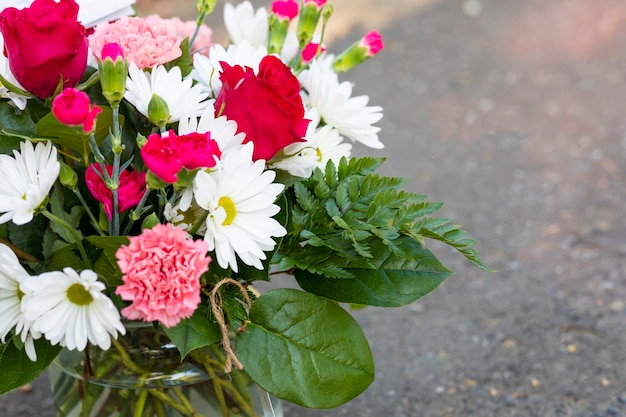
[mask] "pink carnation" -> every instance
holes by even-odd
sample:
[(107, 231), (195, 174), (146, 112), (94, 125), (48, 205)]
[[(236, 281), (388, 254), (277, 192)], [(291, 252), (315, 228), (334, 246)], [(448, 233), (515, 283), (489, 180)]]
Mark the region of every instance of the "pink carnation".
[[(209, 50), (212, 45), (212, 31), (208, 26), (203, 24), (200, 29), (193, 43), (191, 52), (193, 53), (197, 52), (206, 55), (208, 55)], [(168, 19), (176, 31), (177, 35), (182, 39), (187, 38), (191, 38), (196, 28), (196, 21), (183, 21), (176, 17)]]
[(140, 69), (149, 68), (169, 62), (181, 56), (180, 44), (183, 38), (177, 32), (176, 28), (169, 19), (164, 19), (157, 15), (153, 15), (145, 18), (137, 17), (123, 17), (113, 22), (104, 22), (95, 27), (94, 33), (88, 38), (91, 50), (99, 54), (105, 45), (111, 43), (116, 43), (120, 45), (129, 61), (134, 62)]
[(130, 305), (120, 310), (123, 316), (131, 320), (158, 321), (166, 327), (174, 327), (181, 319), (191, 317), (200, 302), (200, 277), (208, 268), (211, 258), (207, 256), (208, 244), (202, 240), (193, 240), (181, 229), (168, 224), (158, 224), (151, 229), (144, 230), (140, 235), (129, 237), (129, 244), (121, 246), (116, 253), (118, 264), (123, 274), (123, 284), (116, 289), (116, 293), (124, 300), (131, 301)]
[[(136, 206), (140, 201), (146, 191), (146, 173), (133, 170), (122, 170), (120, 173), (118, 193), (118, 212), (122, 213), (127, 210)], [(113, 198), (112, 193), (103, 180), (101, 166), (95, 163), (89, 166), (85, 173), (85, 181), (88, 189), (94, 198), (98, 201), (103, 204), (104, 210), (109, 220), (112, 220), (113, 206)], [(113, 166), (106, 164), (107, 173), (111, 176), (113, 171)]]

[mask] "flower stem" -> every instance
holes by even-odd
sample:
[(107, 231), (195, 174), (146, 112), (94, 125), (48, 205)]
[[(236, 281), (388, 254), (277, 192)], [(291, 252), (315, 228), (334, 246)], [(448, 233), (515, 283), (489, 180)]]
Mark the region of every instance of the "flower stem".
[(148, 394), (147, 390), (139, 390), (139, 394), (138, 396), (136, 405), (134, 410), (133, 417), (142, 417), (145, 407)]
[(102, 236), (104, 235), (104, 232), (100, 227), (99, 223), (95, 217), (92, 211), (91, 211), (82, 194), (78, 188), (77, 188), (73, 190), (75, 194), (81, 203), (89, 217), (92, 223), (92, 224), (98, 233)]
[(76, 244), (81, 255), (81, 256), (90, 269), (92, 268), (92, 264), (91, 260), (88, 256), (82, 243), (82, 237), (78, 231), (63, 219), (52, 214), (48, 210), (45, 209), (41, 211), (44, 216), (65, 228), (74, 238)]
[(122, 150), (121, 135), (119, 127), (119, 107), (113, 107), (112, 109), (113, 127), (112, 148), (114, 156), (111, 187), (113, 202), (113, 235), (115, 236), (119, 235), (120, 230), (119, 217), (119, 202), (120, 168), (120, 158)]

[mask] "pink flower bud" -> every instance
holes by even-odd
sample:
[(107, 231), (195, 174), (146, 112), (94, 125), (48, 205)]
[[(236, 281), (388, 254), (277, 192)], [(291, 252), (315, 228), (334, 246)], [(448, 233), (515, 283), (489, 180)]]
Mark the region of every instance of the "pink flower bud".
[(327, 0), (304, 0), (304, 4), (313, 3), (320, 9), (327, 3)]
[(379, 32), (374, 30), (366, 34), (362, 39), (360, 43), (361, 46), (367, 48), (366, 56), (370, 57), (376, 55), (379, 51), (383, 49), (384, 45), (383, 42), (382, 37)]
[(88, 95), (83, 92), (73, 88), (65, 88), (59, 95), (54, 98), (52, 105), (52, 113), (60, 122), (69, 126), (82, 126), (85, 132), (91, 132), (94, 128), (94, 123), (97, 116), (102, 110), (97, 106), (92, 106)]
[(291, 20), (297, 16), (299, 11), (299, 6), (297, 0), (274, 0), (272, 4), (272, 13), (273, 13), (281, 18)]
[(101, 60), (103, 61), (109, 57), (114, 61), (116, 61), (118, 57), (125, 58), (125, 53), (121, 46), (117, 43), (108, 43), (102, 48), (101, 55)]
[(325, 51), (327, 49), (323, 45), (321, 46), (317, 43), (311, 42), (306, 45), (301, 54), (303, 63), (308, 63), (314, 59), (317, 56)]

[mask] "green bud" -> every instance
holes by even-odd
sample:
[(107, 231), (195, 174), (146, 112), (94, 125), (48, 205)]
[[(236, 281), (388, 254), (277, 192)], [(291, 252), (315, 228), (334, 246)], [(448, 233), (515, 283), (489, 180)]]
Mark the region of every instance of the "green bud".
[(147, 138), (141, 134), (139, 133), (138, 133), (136, 138), (136, 142), (139, 149), (141, 149), (147, 142)]
[(215, 7), (217, 0), (197, 0), (196, 5), (197, 13), (206, 17), (208, 15), (212, 13)]
[(147, 188), (150, 189), (156, 190), (163, 189), (169, 186), (170, 184), (164, 181), (151, 171), (148, 171), (146, 176), (146, 180)]
[(290, 23), (289, 19), (279, 19), (276, 15), (272, 14), (269, 18), (269, 33), (268, 50), (268, 54), (277, 54), (281, 52), (287, 33)]
[(62, 161), (60, 161), (60, 168), (59, 179), (62, 185), (71, 190), (76, 190), (77, 188), (78, 177), (74, 170), (68, 165)]
[(166, 101), (162, 98), (154, 93), (148, 105), (148, 117), (150, 121), (158, 127), (164, 127), (170, 119), (171, 115)]
[(142, 230), (145, 229), (150, 229), (154, 227), (155, 225), (160, 224), (158, 217), (155, 213), (151, 213), (150, 215), (145, 218), (142, 222), (141, 226)]
[(297, 28), (297, 35), (299, 43), (301, 49), (311, 42), (315, 33), (320, 18), (321, 12), (313, 1), (304, 5), (301, 10)]
[(325, 25), (328, 21), (329, 21), (332, 16), (334, 9), (333, 5), (329, 3), (326, 3), (323, 7), (321, 12), (323, 21)]
[(99, 63), (100, 79), (103, 95), (112, 107), (117, 107), (123, 98), (126, 90), (126, 83), (128, 71), (128, 67), (126, 61), (120, 57), (113, 61), (113, 59), (108, 57)]

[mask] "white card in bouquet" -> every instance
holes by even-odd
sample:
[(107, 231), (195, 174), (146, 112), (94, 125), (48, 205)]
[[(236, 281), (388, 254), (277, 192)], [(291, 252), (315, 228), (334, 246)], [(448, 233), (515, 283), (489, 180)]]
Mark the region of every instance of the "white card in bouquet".
[[(136, 0), (75, 0), (79, 7), (79, 12), (78, 19), (85, 27), (92, 27), (102, 22), (115, 20), (123, 16), (133, 15), (135, 13), (132, 7)], [(33, 0), (0, 0), (0, 10), (10, 7), (14, 7), (19, 9), (30, 6)]]

